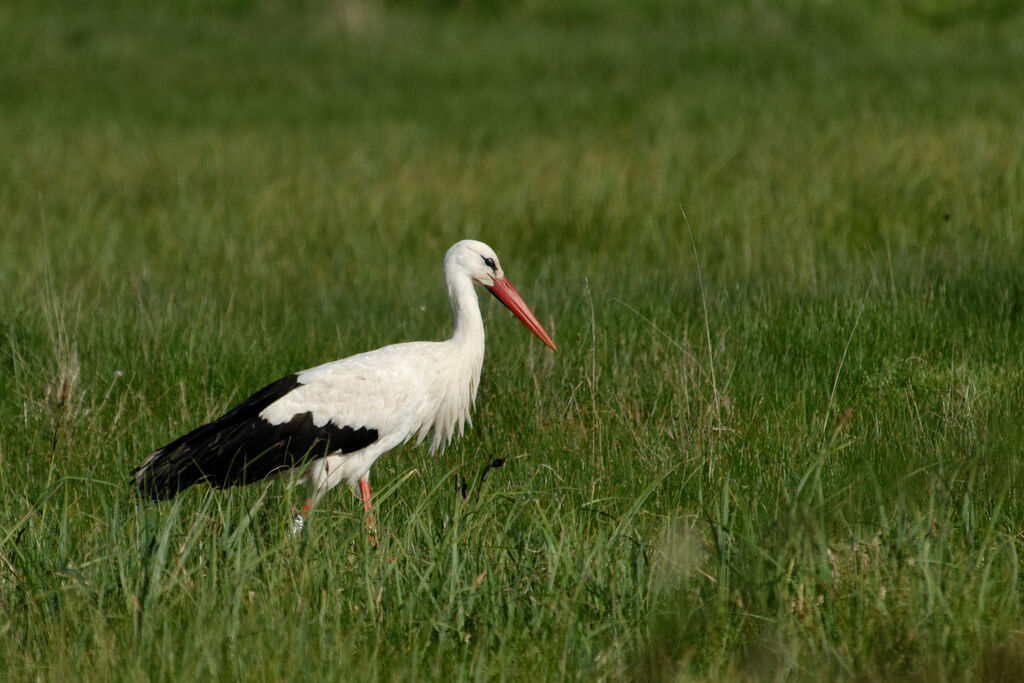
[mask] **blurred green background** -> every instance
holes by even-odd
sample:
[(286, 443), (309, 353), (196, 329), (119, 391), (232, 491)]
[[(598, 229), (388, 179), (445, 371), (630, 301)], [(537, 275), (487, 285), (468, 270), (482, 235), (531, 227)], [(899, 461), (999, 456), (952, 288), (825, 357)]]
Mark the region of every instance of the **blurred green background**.
[[(1012, 0), (593, 1), (15, 2), (0, 4), (0, 662), (13, 680), (222, 678), (811, 680), (1010, 679), (1023, 667), (1020, 498), (1024, 171), (1024, 14)], [(298, 545), (284, 535), (293, 495), (278, 484), (220, 493), (191, 490), (169, 505), (134, 508), (126, 473), (150, 451), (283, 374), (390, 342), (446, 337), (451, 323), (439, 276), (444, 249), (465, 236), (487, 241), (561, 350), (551, 356), (487, 297), (488, 356), (473, 430), (436, 459), (406, 447), (377, 462), (382, 550), (367, 549), (355, 500), (339, 490)], [(508, 462), (466, 499), (457, 491), (495, 457)]]

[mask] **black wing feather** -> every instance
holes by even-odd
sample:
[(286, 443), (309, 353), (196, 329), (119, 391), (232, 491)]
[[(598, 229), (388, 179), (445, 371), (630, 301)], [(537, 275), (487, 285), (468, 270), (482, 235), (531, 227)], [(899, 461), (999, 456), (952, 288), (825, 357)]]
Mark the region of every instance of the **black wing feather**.
[(132, 471), (138, 492), (154, 500), (167, 500), (188, 486), (205, 481), (217, 488), (253, 483), (275, 473), (334, 452), (350, 453), (364, 448), (377, 440), (378, 430), (363, 426), (356, 428), (348, 426), (339, 427), (330, 422), (317, 428), (310, 413), (299, 413), (283, 424), (272, 424), (260, 417), (260, 413), (268, 406), (299, 386), (298, 375), (290, 375), (263, 388), (216, 420), (201, 426), (149, 454), (142, 464)]

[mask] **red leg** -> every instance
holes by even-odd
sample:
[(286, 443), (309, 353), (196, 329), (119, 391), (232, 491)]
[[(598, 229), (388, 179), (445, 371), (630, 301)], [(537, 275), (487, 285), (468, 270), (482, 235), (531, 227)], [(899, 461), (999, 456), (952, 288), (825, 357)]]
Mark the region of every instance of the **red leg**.
[(372, 506), (368, 479), (363, 478), (359, 480), (359, 487), (360, 497), (362, 501), (367, 524), (370, 528), (370, 538), (372, 547), (376, 548), (377, 544), (375, 536), (376, 529), (375, 520), (371, 511)]
[(293, 517), (292, 532), (293, 536), (299, 536), (303, 531), (307, 514), (311, 506), (311, 498), (308, 498), (303, 505), (302, 510)]

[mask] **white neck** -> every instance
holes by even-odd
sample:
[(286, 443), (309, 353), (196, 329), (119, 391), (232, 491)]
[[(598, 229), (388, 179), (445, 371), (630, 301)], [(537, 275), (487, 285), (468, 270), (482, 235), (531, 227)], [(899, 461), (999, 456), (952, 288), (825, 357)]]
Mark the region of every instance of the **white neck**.
[(421, 436), (425, 435), (427, 426), (432, 426), (431, 452), (443, 447), (456, 433), (461, 434), (466, 423), (472, 425), (470, 413), (478, 391), (484, 354), (484, 329), (478, 301), (473, 282), (464, 272), (446, 268), (444, 273), (446, 286), (453, 314), (454, 329), (451, 338), (440, 346), (445, 349), (442, 362), (446, 367), (446, 387), (438, 393), (440, 400), (432, 420), (424, 426)]
[(481, 363), (485, 337), (483, 324), (476, 292), (472, 280), (462, 273), (446, 272), (445, 277), (446, 286), (453, 315), (453, 333), (450, 342), (458, 347), (475, 350), (479, 348)]

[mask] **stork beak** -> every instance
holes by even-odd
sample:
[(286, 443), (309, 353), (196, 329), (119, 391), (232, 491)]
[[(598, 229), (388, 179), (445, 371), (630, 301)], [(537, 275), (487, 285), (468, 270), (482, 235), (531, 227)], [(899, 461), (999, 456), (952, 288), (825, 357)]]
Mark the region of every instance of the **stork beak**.
[(557, 351), (556, 346), (524, 301), (509, 281), (505, 277), (493, 279), (495, 284), (485, 287), (503, 304), (538, 338), (553, 351)]

